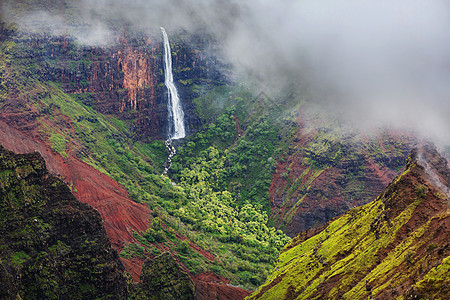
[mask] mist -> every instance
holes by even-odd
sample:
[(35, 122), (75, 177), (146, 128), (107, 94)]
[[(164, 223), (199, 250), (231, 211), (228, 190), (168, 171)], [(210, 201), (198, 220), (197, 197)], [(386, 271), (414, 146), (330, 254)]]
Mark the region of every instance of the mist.
[[(115, 41), (118, 34), (113, 22), (122, 21), (137, 29), (150, 33), (158, 32), (160, 26), (164, 26), (169, 35), (181, 30), (209, 33), (217, 39), (221, 57), (233, 65), (237, 79), (250, 80), (275, 98), (280, 98), (293, 91), (301, 97), (309, 99), (306, 108), (323, 116), (337, 118), (352, 127), (367, 131), (379, 128), (414, 131), (417, 135), (443, 145), (450, 145), (450, 6), (447, 0), (343, 0), (339, 1), (325, 0), (242, 0), (137, 0), (133, 1), (113, 0), (95, 0), (55, 1), (51, 10), (38, 5), (30, 5), (26, 12), (18, 14), (14, 11), (15, 1), (6, 1), (2, 8), (3, 14), (19, 23), (24, 30), (49, 32), (57, 35), (70, 34), (83, 44), (97, 46), (106, 46)], [(72, 20), (67, 19), (67, 10), (75, 10), (79, 18)], [(46, 1), (27, 1), (33, 3)]]

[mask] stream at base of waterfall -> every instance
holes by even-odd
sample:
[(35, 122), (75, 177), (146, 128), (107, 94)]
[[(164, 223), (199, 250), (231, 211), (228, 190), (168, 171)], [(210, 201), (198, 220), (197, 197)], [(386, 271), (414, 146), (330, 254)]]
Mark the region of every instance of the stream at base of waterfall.
[(168, 159), (164, 165), (164, 170), (163, 174), (167, 174), (170, 167), (173, 156), (176, 154), (176, 150), (172, 143), (173, 140), (184, 138), (186, 136), (184, 122), (184, 114), (178, 92), (173, 80), (172, 65), (172, 58), (170, 45), (167, 34), (164, 28), (161, 26), (161, 31), (163, 35), (164, 49), (164, 62), (165, 82), (168, 92), (168, 122), (169, 126), (168, 138), (165, 142), (166, 148), (168, 149), (169, 153)]

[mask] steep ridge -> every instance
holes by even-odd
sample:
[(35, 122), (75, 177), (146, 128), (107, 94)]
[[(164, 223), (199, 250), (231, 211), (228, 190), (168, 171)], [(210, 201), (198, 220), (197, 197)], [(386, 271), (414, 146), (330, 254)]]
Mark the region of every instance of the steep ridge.
[[(270, 204), (266, 198), (278, 152), (272, 146), (280, 140), (279, 127), (265, 120), (260, 116), (273, 113), (274, 103), (267, 103), (268, 96), (262, 93), (255, 99), (248, 92), (237, 93), (210, 80), (208, 62), (203, 61), (200, 52), (184, 44), (181, 37), (177, 37), (172, 49), (175, 81), (190, 101), (202, 93), (198, 91), (217, 88), (216, 101), (219, 107), (227, 110), (226, 115), (218, 118), (214, 110), (213, 117), (216, 128), (210, 126), (212, 139), (217, 139), (220, 151), (208, 151), (207, 157), (214, 161), (230, 144), (230, 156), (219, 160), (216, 174), (234, 177), (218, 184), (217, 196), (210, 199), (203, 196), (195, 199), (217, 205), (201, 216), (192, 204), (195, 193), (189, 192), (191, 185), (172, 184), (177, 178), (160, 178), (153, 154), (158, 151), (158, 143), (138, 144), (143, 140), (148, 141), (166, 131), (158, 111), (167, 111), (162, 99), (161, 60), (157, 41), (132, 37), (123, 39), (118, 47), (106, 49), (78, 46), (72, 39), (22, 34), (12, 39), (15, 44), (14, 63), (21, 66), (26, 87), (20, 87), (0, 104), (2, 109), (1, 119), (43, 147), (39, 148), (48, 160), (55, 160), (55, 172), (61, 175), (77, 196), (96, 205), (104, 218), (107, 230), (127, 269), (135, 281), (139, 280), (140, 270), (146, 257), (154, 257), (162, 251), (168, 251), (195, 274), (211, 271), (233, 279), (233, 284), (242, 284), (249, 289), (261, 284), (283, 243), (279, 238), (285, 235), (272, 229), (258, 205), (263, 204), (268, 212)], [(277, 202), (283, 202), (278, 225), (293, 234), (297, 232), (306, 215), (294, 216), (299, 211), (313, 216), (313, 222), (305, 222), (304, 227), (317, 226), (359, 202), (334, 199), (328, 203), (318, 202), (336, 191), (335, 187), (346, 174), (339, 173), (339, 168), (320, 164), (327, 155), (319, 150), (295, 157), (298, 163), (291, 174), (280, 165), (280, 174), (288, 173), (290, 180), (279, 191)], [(345, 157), (343, 167), (367, 163), (368, 168), (381, 175), (366, 186), (379, 188), (392, 178), (384, 165), (357, 158), (353, 160)], [(123, 207), (110, 199), (128, 198), (126, 189), (134, 201), (151, 205), (153, 217), (164, 215), (166, 227), (147, 231), (150, 216), (148, 209), (138, 210), (144, 206), (134, 203)], [(302, 206), (300, 193), (294, 180), (305, 171), (304, 179), (313, 186), (304, 187), (311, 196), (303, 199), (306, 206)], [(240, 216), (234, 221), (222, 217), (223, 199), (237, 204), (231, 215)], [(191, 144), (188, 140), (186, 149), (188, 159), (193, 159), (199, 151), (191, 151), (192, 146), (208, 147), (208, 141), (203, 140), (209, 133)], [(189, 123), (196, 127), (192, 103), (187, 103)], [(253, 214), (267, 234), (262, 234), (251, 218)], [(223, 101), (228, 95), (235, 108), (227, 107)], [(191, 240), (188, 252), (182, 241), (186, 236)], [(334, 182), (329, 189), (324, 188), (331, 177)], [(233, 198), (224, 190), (224, 186), (233, 192)], [(212, 292), (215, 282), (206, 282)], [(222, 292), (223, 287), (234, 288), (225, 284), (215, 290)], [(185, 224), (173, 218), (168, 222), (169, 217), (179, 217)], [(327, 140), (323, 140), (316, 144), (327, 145)], [(96, 180), (103, 182), (98, 190)], [(38, 149), (34, 145), (25, 151)], [(186, 170), (191, 167), (186, 164), (181, 164)], [(350, 194), (356, 189), (349, 185)], [(180, 235), (178, 230), (189, 228)], [(305, 159), (312, 163), (301, 165)], [(187, 235), (193, 232), (202, 236)], [(110, 188), (114, 193), (113, 198), (109, 193)], [(197, 102), (197, 110), (203, 106)], [(16, 138), (13, 144), (21, 144)], [(270, 234), (277, 239), (269, 239)]]
[[(221, 285), (206, 276), (191, 278), (167, 251), (154, 259), (147, 259), (144, 264), (140, 276), (141, 281), (134, 284), (126, 279), (123, 267), (116, 252), (112, 249), (98, 212), (75, 198), (63, 181), (49, 174), (46, 168), (44, 160), (37, 151), (32, 154), (15, 154), (0, 146), (0, 246), (2, 250), (0, 254), (0, 297), (10, 299), (20, 298), (27, 299), (59, 299), (63, 298), (80, 299), (106, 298), (111, 299), (213, 299), (241, 299), (250, 293), (223, 283), (227, 280), (221, 278)], [(212, 274), (208, 277), (219, 278)]]
[(65, 183), (48, 173), (44, 160), (38, 153), (17, 155), (0, 147), (0, 295), (1, 299), (90, 299), (97, 298), (126, 299), (127, 290), (123, 267), (116, 252), (112, 248), (105, 231), (99, 213), (88, 205), (82, 203), (73, 196)]
[[(17, 153), (26, 153), (38, 151), (45, 159), (51, 174), (58, 176), (71, 186), (72, 190), (80, 200), (91, 205), (99, 211), (104, 221), (107, 232), (116, 251), (120, 251), (126, 242), (134, 242), (133, 231), (143, 231), (148, 227), (149, 219), (149, 210), (147, 206), (132, 201), (123, 186), (80, 159), (78, 154), (86, 151), (76, 134), (72, 120), (67, 116), (63, 114), (56, 103), (62, 100), (55, 98), (56, 95), (40, 82), (35, 81), (33, 85), (24, 81), (17, 71), (13, 71), (15, 66), (12, 62), (8, 72), (12, 73), (16, 72), (17, 79), (8, 82), (7, 96), (1, 101), (2, 111), (0, 115), (0, 143), (8, 149)], [(58, 135), (63, 134), (58, 141), (63, 141), (59, 151), (55, 146), (58, 140), (51, 141), (53, 136), (51, 132)], [(52, 99), (53, 103), (43, 109), (45, 105), (40, 101), (45, 97)]]
[(286, 245), (279, 257), (273, 272), (266, 281), (249, 299), (366, 299), (388, 299), (400, 297), (400, 299), (447, 299), (450, 294), (449, 281), (450, 247), (450, 206), (449, 202), (450, 172), (447, 161), (431, 145), (422, 145), (412, 151), (404, 172), (394, 180), (378, 198), (366, 205), (352, 210), (315, 232), (300, 234)]

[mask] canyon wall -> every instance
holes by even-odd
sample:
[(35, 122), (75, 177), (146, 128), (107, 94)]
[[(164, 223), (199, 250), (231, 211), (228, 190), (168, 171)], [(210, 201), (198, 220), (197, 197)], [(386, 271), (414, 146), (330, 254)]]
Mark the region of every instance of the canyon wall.
[[(131, 37), (124, 33), (116, 45), (106, 48), (83, 47), (68, 38), (62, 37), (57, 38), (44, 35), (23, 36), (16, 41), (21, 48), (21, 59), (35, 61), (40, 67), (30, 66), (30, 72), (35, 71), (44, 80), (54, 82), (62, 87), (65, 92), (74, 95), (78, 100), (104, 114), (117, 116), (132, 126), (135, 140), (165, 139), (167, 135), (167, 93), (164, 83), (162, 52), (162, 40), (160, 36), (145, 37), (147, 36)], [(188, 131), (193, 132), (200, 126), (200, 121), (194, 112), (195, 108), (192, 101), (199, 94), (194, 85), (225, 79), (215, 67), (215, 59), (207, 56), (202, 48), (206, 42), (196, 38), (197, 44), (193, 46), (188, 44), (184, 41), (184, 37), (176, 36), (171, 39), (172, 47), (174, 78), (181, 96), (186, 118), (186, 122), (189, 126)]]

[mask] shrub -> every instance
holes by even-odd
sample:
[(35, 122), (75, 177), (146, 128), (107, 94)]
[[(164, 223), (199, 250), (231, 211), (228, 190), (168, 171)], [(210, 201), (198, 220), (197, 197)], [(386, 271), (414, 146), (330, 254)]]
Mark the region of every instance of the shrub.
[(420, 185), (416, 187), (415, 191), (416, 195), (419, 198), (423, 198), (421, 199), (425, 198), (426, 194), (427, 194), (428, 190), (427, 186), (423, 185)]
[(189, 246), (190, 244), (189, 240), (186, 239), (182, 241), (177, 248), (178, 251), (182, 253), (187, 254), (189, 253), (189, 248), (190, 250)]

